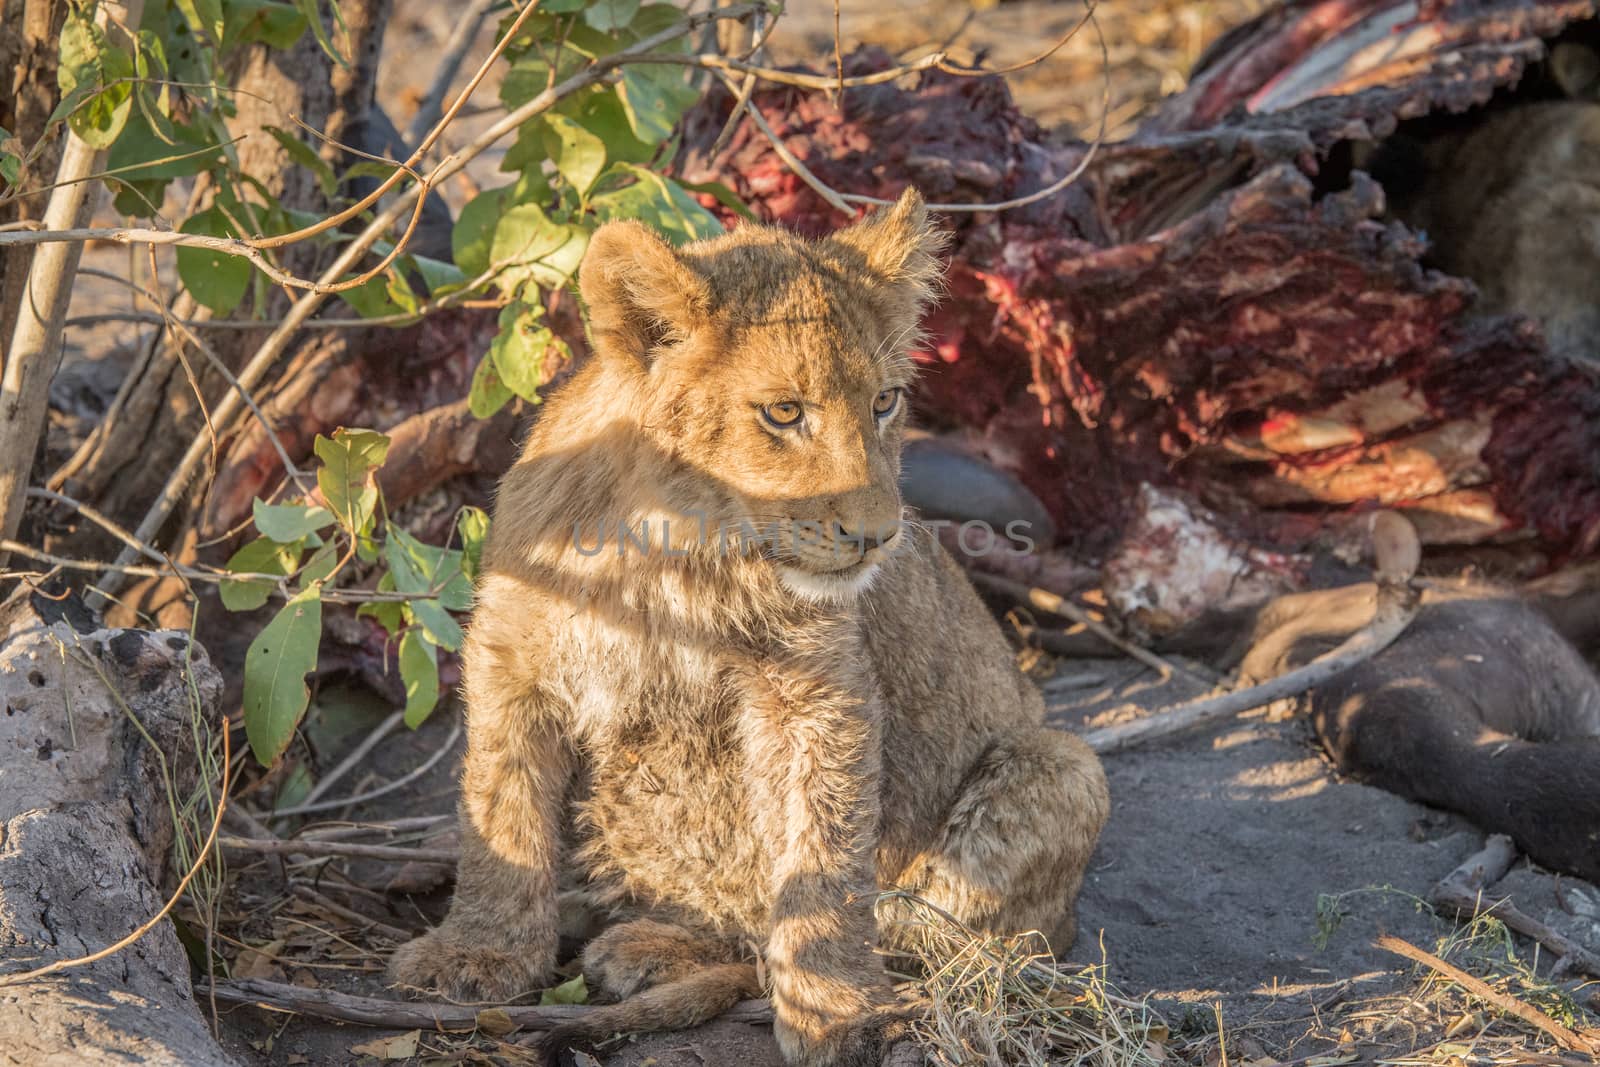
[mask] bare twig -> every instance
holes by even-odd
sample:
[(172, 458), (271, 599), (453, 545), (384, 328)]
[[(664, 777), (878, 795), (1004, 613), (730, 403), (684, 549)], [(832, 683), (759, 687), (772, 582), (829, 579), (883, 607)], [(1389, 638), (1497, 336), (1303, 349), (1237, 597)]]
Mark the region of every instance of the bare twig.
[(231, 767), (229, 731), (223, 730), (222, 735), (223, 745), (222, 778), (215, 816), (208, 836), (190, 869), (185, 873), (161, 910), (125, 937), (101, 950), (78, 958), (56, 961), (41, 967), (25, 972), (0, 976), (0, 987), (15, 985), (80, 966), (87, 965), (112, 956), (135, 943), (157, 926), (174, 908), (193, 879), (208, 859), (217, 841), (223, 815), (226, 809)]
[(296, 839), (262, 839), (225, 836), (220, 841), (224, 848), (275, 855), (331, 856), (385, 860), (403, 862), (424, 862), (454, 864), (459, 860), (459, 851), (455, 849), (429, 849), (335, 841)]
[(457, 717), (443, 745), (424, 762), (401, 777), (383, 785), (355, 795), (322, 801), (304, 803), (277, 811), (276, 815), (285, 816), (305, 814), (339, 809), (374, 800), (399, 790), (424, 776), (453, 751), (463, 732), (462, 720)]
[(1577, 970), (1600, 979), (1600, 956), (1517, 908), (1510, 897), (1493, 900), (1484, 900), (1484, 892), (1506, 874), (1519, 853), (1508, 836), (1495, 834), (1488, 837), (1484, 848), (1470, 857), (1439, 881), (1430, 894), (1429, 900), (1443, 911), (1470, 918), (1487, 914), (1501, 921), (1505, 926), (1534, 940), (1560, 958), (1552, 973)]
[(292, 885), (291, 893), (337, 916), (359, 924), (365, 929), (397, 942), (403, 942), (415, 936), (414, 932), (399, 928), (367, 915), (352, 908), (339, 904), (308, 886), (302, 885)]
[[(305, 810), (307, 805), (316, 801), (344, 776), (361, 763), (380, 743), (404, 722), (404, 710), (393, 712), (380, 723), (338, 764), (315, 784), (307, 793), (304, 804), (295, 806), (300, 810)], [(276, 811), (274, 817), (297, 813), (290, 811)]]
[[(481, 1012), (492, 1005), (477, 1006), (423, 1001), (399, 1001), (345, 994), (325, 989), (314, 989), (253, 979), (218, 981), (211, 987), (219, 1000), (382, 1028), (470, 1031), (477, 1029)], [(596, 1009), (586, 1005), (556, 1005), (536, 1007), (518, 1006), (496, 1006), (519, 1030), (544, 1031), (561, 1024), (578, 1020)], [(735, 1005), (719, 1018), (746, 1023), (769, 1023), (772, 1018), (770, 1004), (764, 1000), (747, 1000)]]
[(1592, 1055), (1600, 1051), (1600, 1044), (1570, 1029), (1532, 1005), (1495, 990), (1486, 983), (1444, 960), (1393, 935), (1383, 934), (1376, 941), (1378, 947), (1426, 966), (1458, 985), (1470, 994), (1542, 1031), (1564, 1048)]
[(763, 116), (751, 97), (743, 92), (730, 76), (723, 74), (722, 79), (736, 100), (743, 97), (745, 111), (757, 128), (769, 142), (774, 151), (786, 165), (833, 208), (849, 216), (856, 214), (842, 195), (823, 182), (801, 161), (791, 152)]
[[(172, 578), (216, 584), (226, 581), (257, 581), (273, 583), (272, 595), (287, 600), (294, 595), (285, 576), (253, 572), (232, 573), (211, 568), (204, 569), (172, 564), (162, 567), (72, 559), (58, 556), (12, 540), (0, 539), (0, 551), (24, 556), (61, 569), (77, 571), (107, 571), (126, 576)], [(324, 587), (320, 595), (323, 601), (333, 603), (405, 602), (422, 599), (436, 599), (440, 593), (439, 588), (416, 594), (360, 589), (337, 589)], [(25, 574), (38, 576), (38, 572), (11, 570), (0, 573), (0, 577), (19, 577)], [(156, 551), (145, 544), (136, 552)]]
[(405, 833), (439, 828), (454, 820), (454, 814), (439, 814), (435, 815), (404, 817), (387, 820), (333, 824), (302, 830), (299, 836), (307, 840), (336, 840), (380, 834)]

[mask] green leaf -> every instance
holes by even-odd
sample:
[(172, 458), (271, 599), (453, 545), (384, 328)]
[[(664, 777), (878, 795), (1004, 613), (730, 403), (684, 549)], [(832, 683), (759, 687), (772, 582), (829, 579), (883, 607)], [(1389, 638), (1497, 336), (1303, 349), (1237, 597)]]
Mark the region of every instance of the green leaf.
[(21, 156), (16, 153), (21, 148), (20, 143), (4, 128), (0, 126), (0, 177), (8, 186), (15, 187), (20, 178)]
[[(320, 16), (318, 0), (294, 0), (294, 5), (311, 29), (323, 51), (343, 69), (349, 69), (349, 63), (334, 47)], [(336, 18), (342, 21), (337, 0), (330, 0)]]
[[(225, 315), (237, 306), (248, 288), (252, 272), (251, 264), (245, 258), (205, 248), (178, 247), (176, 251), (177, 267), (180, 279), (195, 299), (219, 315)], [(233, 237), (226, 219), (218, 208), (213, 207), (186, 220), (180, 228), (181, 232)]]
[[(264, 536), (243, 546), (231, 556), (225, 565), (225, 569), (234, 573), (254, 573), (286, 576), (293, 573), (297, 566), (303, 549), (302, 541), (296, 538), (283, 543)], [(219, 594), (224, 606), (231, 611), (245, 611), (254, 610), (265, 605), (277, 583), (264, 579), (226, 579), (219, 584)]]
[(302, 588), (325, 582), (339, 566), (339, 548), (335, 542), (329, 541), (314, 552), (298, 575), (298, 582)]
[(222, 0), (174, 0), (175, 5), (184, 17), (190, 29), (200, 34), (207, 35), (213, 43), (220, 46), (224, 39), (225, 20), (222, 9)]
[(303, 141), (281, 129), (273, 126), (261, 127), (276, 140), (286, 150), (292, 161), (309, 170), (316, 176), (323, 195), (329, 199), (334, 198), (338, 187), (338, 180), (331, 166), (318, 155), (316, 151)]
[(562, 82), (586, 66), (590, 58), (568, 41), (568, 47), (562, 47), (555, 56), (554, 79), (552, 83), (551, 65), (546, 56), (550, 42), (545, 51), (533, 50), (517, 58), (506, 71), (501, 83), (500, 99), (509, 111), (518, 108), (537, 97), (553, 84)]
[(437, 705), (439, 696), (439, 677), (436, 647), (415, 630), (409, 630), (401, 637), (398, 655), (399, 670), (406, 694), (404, 721), (409, 728), (416, 729), (425, 721)]
[(501, 280), (501, 289), (512, 290), (529, 280), (539, 285), (557, 287), (565, 285), (576, 272), (586, 249), (589, 235), (583, 227), (552, 221), (538, 204), (529, 203), (518, 205), (503, 213), (496, 227), (490, 251), (490, 261), (497, 264), (504, 263), (521, 269), (508, 272)]
[(587, 1003), (589, 994), (583, 974), (580, 974), (572, 979), (559, 985), (546, 989), (541, 993), (540, 1006), (563, 1005), (581, 1005)]
[(107, 169), (124, 181), (134, 182), (192, 176), (208, 170), (224, 161), (222, 149), (209, 135), (209, 131), (198, 124), (169, 126), (171, 139), (164, 139), (163, 132), (155, 129), (148, 115), (142, 111), (132, 117), (111, 148), (107, 160)]
[(392, 267), (384, 272), (387, 279), (385, 286), (385, 294), (403, 314), (416, 314), (420, 306), (420, 302), (403, 273)]
[(537, 314), (529, 314), (529, 306), (520, 302), (513, 302), (502, 309), (498, 320), (500, 328), (488, 351), (501, 382), (515, 394), (531, 402), (538, 402), (538, 390), (547, 380), (543, 372), (544, 355), (555, 340), (553, 333), (545, 326), (539, 323)]
[(391, 296), (388, 276), (379, 274), (360, 285), (340, 292), (339, 297), (363, 318), (377, 318), (401, 313), (402, 309), (395, 303)]
[(256, 497), (252, 505), (253, 517), (257, 530), (266, 537), (278, 542), (296, 542), (334, 522), (334, 516), (327, 508), (317, 505), (295, 504), (269, 504)]
[[(454, 602), (464, 607), (470, 603), (470, 585), (460, 573), (459, 553), (447, 553), (443, 550), (424, 545), (403, 530), (391, 526), (383, 553), (397, 588), (402, 593), (451, 595)], [(459, 649), (463, 635), (460, 626), (438, 597), (409, 601), (409, 607), (433, 642), (451, 651)], [(460, 583), (454, 593), (448, 587), (453, 583)], [(453, 564), (446, 562), (446, 556), (455, 556)], [(464, 598), (459, 589), (463, 584), (465, 588)]]
[(304, 802), (314, 784), (310, 770), (305, 763), (297, 761), (290, 772), (282, 780), (274, 796), (272, 807), (276, 811), (296, 806)]
[(407, 257), (421, 277), (430, 295), (440, 295), (440, 290), (453, 286), (460, 286), (469, 280), (468, 276), (456, 265), (427, 257), (414, 254)]
[(463, 508), (457, 518), (457, 531), (462, 543), (462, 570), (467, 579), (475, 583), (480, 576), (483, 545), (488, 533), (489, 521), (487, 513), (481, 508), (469, 506)]
[(405, 624), (403, 604), (395, 601), (372, 601), (359, 606), (356, 613), (358, 617), (364, 616), (374, 618), (392, 635), (398, 633)]
[(90, 7), (70, 7), (60, 37), (57, 79), (63, 98), (75, 100), (75, 104), (67, 116), (68, 125), (85, 143), (97, 149), (108, 148), (123, 130), (133, 109), (133, 84), (135, 66), (132, 56), (111, 44), (104, 32), (93, 20)]
[(319, 588), (313, 587), (293, 597), (248, 648), (244, 674), (243, 710), (247, 739), (259, 763), (268, 767), (285, 751), (309, 703), (309, 691), (305, 679), (316, 667), (321, 628), (322, 603)]
[(105, 149), (112, 145), (124, 128), (133, 109), (133, 86), (126, 82), (117, 82), (90, 97), (86, 103), (69, 117), (69, 126), (86, 144), (95, 149)]
[(491, 263), (490, 252), (496, 227), (504, 208), (505, 188), (485, 190), (463, 207), (452, 229), (452, 253), (455, 263), (467, 277), (476, 277), (487, 271)]
[(606, 32), (622, 29), (630, 23), (639, 10), (641, 0), (595, 0), (584, 12), (584, 19), (594, 29)]
[(91, 10), (88, 6), (71, 5), (68, 9), (59, 38), (57, 80), (62, 95), (66, 96), (82, 85), (98, 86), (103, 81), (103, 53), (111, 47), (102, 30), (94, 23)]
[(572, 119), (603, 142), (609, 161), (647, 164), (653, 160), (658, 150), (656, 145), (642, 141), (634, 135), (625, 107), (616, 90), (603, 84), (570, 98), (557, 108), (558, 112)]
[(620, 218), (633, 218), (648, 223), (676, 244), (716, 236), (724, 232), (720, 222), (674, 180), (660, 176), (647, 168), (626, 165), (620, 168), (633, 174), (638, 180), (631, 185), (594, 197), (592, 205), (598, 217), (604, 221)]
[(330, 439), (317, 434), (313, 450), (323, 462), (317, 473), (318, 486), (328, 507), (340, 524), (353, 536), (358, 537), (365, 533), (375, 511), (378, 491), (371, 475), (387, 456), (389, 437), (372, 430), (339, 428)]
[(554, 114), (546, 116), (545, 147), (557, 170), (571, 185), (580, 197), (588, 192), (606, 165), (606, 145), (601, 139), (570, 118)]
[[(462, 570), (463, 552), (426, 544), (399, 527), (390, 527), (390, 542), (386, 547), (386, 558), (391, 564), (390, 577), (400, 591), (410, 593), (437, 592), (442, 605), (453, 611), (468, 611), (472, 605), (472, 587)], [(395, 552), (402, 554), (403, 559), (397, 568)]]
[(643, 142), (657, 144), (669, 139), (685, 111), (698, 98), (698, 94), (684, 82), (651, 76), (637, 67), (626, 67), (618, 86), (618, 92), (634, 135)]
[(464, 635), (460, 625), (438, 599), (423, 599), (409, 602), (410, 608), (419, 623), (433, 642), (450, 651), (456, 651), (460, 648)]
[(304, 33), (308, 24), (304, 15), (291, 4), (270, 0), (224, 0), (224, 40), (227, 46), (232, 47), (258, 41), (274, 49), (286, 50), (292, 47)]
[(496, 370), (492, 356), (486, 352), (475, 370), (469, 391), (469, 410), (477, 419), (486, 419), (493, 416), (511, 400), (515, 395), (501, 380)]

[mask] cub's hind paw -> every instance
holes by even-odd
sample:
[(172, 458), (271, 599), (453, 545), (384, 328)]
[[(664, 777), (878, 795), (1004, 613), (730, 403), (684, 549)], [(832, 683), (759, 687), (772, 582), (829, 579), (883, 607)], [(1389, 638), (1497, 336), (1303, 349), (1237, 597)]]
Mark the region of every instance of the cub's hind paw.
[(534, 965), (532, 952), (515, 953), (480, 944), (469, 944), (452, 937), (441, 928), (403, 945), (394, 952), (387, 969), (388, 982), (412, 993), (437, 993), (457, 1002), (507, 1002), (538, 989), (544, 984), (544, 967)]
[(681, 927), (648, 919), (641, 919), (612, 925), (590, 941), (582, 956), (584, 974), (610, 999), (623, 1000), (649, 988), (677, 980), (715, 963), (725, 962), (731, 956), (722, 946), (702, 938)]

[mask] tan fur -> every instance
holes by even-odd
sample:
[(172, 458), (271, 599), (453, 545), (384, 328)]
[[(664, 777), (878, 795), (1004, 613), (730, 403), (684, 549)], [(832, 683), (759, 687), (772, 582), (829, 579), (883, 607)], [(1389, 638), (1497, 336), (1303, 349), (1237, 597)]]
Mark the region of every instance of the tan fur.
[[(1045, 930), (1063, 950), (1074, 938), (1073, 901), (1109, 805), (1099, 761), (1077, 738), (1042, 727), (1042, 698), (1018, 672), (999, 630), (958, 568), (922, 529), (900, 531), (897, 479), (905, 404), (881, 423), (871, 410), (875, 395), (913, 380), (905, 347), (933, 290), (938, 241), (914, 192), (893, 208), (822, 242), (755, 225), (675, 251), (641, 225), (615, 222), (596, 233), (580, 274), (596, 355), (546, 406), (517, 465), (503, 481), (464, 661), (470, 735), (460, 805), (463, 854), (456, 897), (445, 924), (395, 953), (393, 979), (462, 999), (501, 1000), (540, 987), (555, 964), (557, 883), (624, 920), (589, 947), (585, 970), (611, 997), (636, 996), (569, 1037), (697, 1023), (757, 989), (749, 947), (759, 950), (771, 986), (779, 1044), (791, 1064), (869, 1063), (895, 1017), (875, 940), (895, 944), (896, 928), (878, 929), (873, 908), (879, 886), (912, 888), (981, 930)], [(700, 544), (697, 514), (715, 523), (813, 521), (828, 531), (819, 544), (788, 536), (759, 552), (720, 551), (715, 535)], [(805, 405), (807, 432), (776, 432), (762, 423), (759, 406), (789, 400)], [(651, 551), (618, 550), (614, 524), (649, 519)], [(574, 550), (575, 524), (588, 551), (603, 520), (612, 531), (598, 555)], [(669, 536), (679, 556), (660, 550), (661, 522), (673, 518)], [(841, 540), (862, 530), (886, 542)]]
[(1526, 313), (1542, 322), (1551, 352), (1569, 358), (1600, 363), (1600, 104), (1592, 100), (1570, 100), (1519, 106), (1492, 114), (1468, 131), (1437, 136), (1424, 147), (1427, 177), (1418, 193), (1395, 204), (1397, 216), (1428, 233), (1434, 259), (1443, 270), (1470, 278), (1481, 288), (1484, 311)]

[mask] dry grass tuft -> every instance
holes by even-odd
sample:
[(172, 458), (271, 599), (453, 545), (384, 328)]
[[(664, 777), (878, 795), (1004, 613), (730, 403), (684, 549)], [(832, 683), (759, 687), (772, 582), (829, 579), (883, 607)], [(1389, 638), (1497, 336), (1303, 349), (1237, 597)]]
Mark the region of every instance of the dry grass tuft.
[(1004, 938), (976, 934), (938, 907), (908, 893), (892, 892), (881, 895), (878, 906), (885, 919), (914, 932), (917, 960), (925, 974), (917, 980), (929, 1008), (914, 1030), (938, 1067), (1140, 1067), (1162, 1063), (1167, 1026), (1144, 1002), (1123, 998), (1107, 983), (1104, 964), (1065, 969), (1056, 963), (1043, 936), (1036, 931)]

